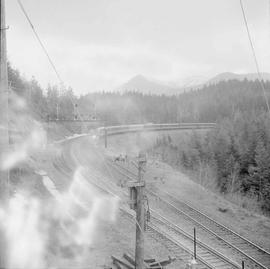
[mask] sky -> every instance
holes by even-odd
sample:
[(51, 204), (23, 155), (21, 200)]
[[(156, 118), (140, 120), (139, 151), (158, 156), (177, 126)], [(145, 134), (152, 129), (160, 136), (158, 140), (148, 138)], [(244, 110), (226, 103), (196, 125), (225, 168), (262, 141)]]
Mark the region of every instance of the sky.
[[(44, 43), (66, 86), (71, 86), (76, 94), (85, 94), (90, 92), (114, 89), (136, 75), (140, 74), (157, 80), (174, 82), (180, 84), (193, 78), (210, 78), (221, 72), (251, 73), (256, 71), (240, 7), (239, 0), (45, 0), (21, 0), (37, 32)], [(10, 28), (7, 32), (8, 58), (13, 67), (17, 68), (26, 78), (35, 77), (44, 88), (49, 84), (58, 84), (58, 80), (45, 55), (34, 36), (30, 27), (18, 5), (17, 0), (6, 0), (7, 24)], [(246, 13), (260, 68), (262, 72), (270, 72), (270, 0), (243, 0)]]

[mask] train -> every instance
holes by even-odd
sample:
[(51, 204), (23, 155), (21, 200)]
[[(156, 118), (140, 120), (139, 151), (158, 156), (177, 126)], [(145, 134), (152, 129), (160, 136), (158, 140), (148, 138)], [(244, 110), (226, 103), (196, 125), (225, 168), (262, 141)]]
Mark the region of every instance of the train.
[(181, 129), (185, 130), (194, 129), (211, 129), (215, 127), (217, 125), (214, 123), (173, 123), (159, 124), (147, 123), (145, 124), (139, 124), (123, 125), (109, 126), (105, 127), (101, 127), (97, 129), (97, 135), (100, 136), (109, 135), (107, 136), (114, 135), (115, 135), (127, 133), (142, 132), (146, 132), (168, 130), (176, 130)]

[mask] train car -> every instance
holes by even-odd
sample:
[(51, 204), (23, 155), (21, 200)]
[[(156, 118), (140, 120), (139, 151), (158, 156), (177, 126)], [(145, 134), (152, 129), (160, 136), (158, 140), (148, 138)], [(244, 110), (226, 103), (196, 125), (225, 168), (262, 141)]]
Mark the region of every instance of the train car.
[(97, 136), (101, 137), (105, 135), (115, 135), (119, 134), (130, 133), (146, 131), (150, 131), (169, 130), (176, 130), (181, 129), (185, 130), (198, 129), (207, 129), (214, 128), (216, 124), (214, 123), (174, 123), (158, 124), (149, 123), (145, 124), (141, 124), (121, 125), (111, 126), (105, 127), (101, 127), (97, 129)]

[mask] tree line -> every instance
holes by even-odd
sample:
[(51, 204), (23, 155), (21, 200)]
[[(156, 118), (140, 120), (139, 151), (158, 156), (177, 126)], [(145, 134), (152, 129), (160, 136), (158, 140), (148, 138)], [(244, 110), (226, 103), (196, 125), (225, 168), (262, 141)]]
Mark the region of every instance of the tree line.
[[(238, 112), (257, 113), (261, 111), (266, 111), (267, 107), (262, 94), (261, 86), (258, 80), (254, 81), (245, 80), (241, 81), (236, 80), (222, 81), (217, 84), (209, 85), (171, 96), (162, 95), (144, 94), (134, 91), (122, 93), (116, 92), (105, 92), (91, 93), (79, 96), (75, 95), (72, 88), (70, 88), (48, 85), (44, 90), (39, 84), (34, 77), (29, 81), (25, 79), (21, 76), (19, 71), (13, 68), (9, 64), (9, 82), (14, 92), (26, 100), (34, 116), (45, 121), (47, 117), (54, 119), (57, 117), (62, 118), (72, 119), (76, 113), (81, 115), (85, 118), (96, 117), (111, 124), (145, 123), (149, 122), (158, 123), (185, 122), (218, 122), (225, 118), (233, 118)], [(269, 99), (270, 82), (265, 82), (267, 98)]]
[[(222, 81), (216, 84), (208, 85), (172, 96), (145, 94), (134, 91), (124, 93), (114, 92), (105, 92), (91, 93), (84, 95), (76, 96), (71, 88), (58, 87), (49, 85), (46, 89), (42, 88), (34, 78), (29, 81), (23, 78), (20, 73), (9, 65), (9, 79), (12, 91), (25, 99), (33, 116), (39, 120), (44, 121), (50, 118), (76, 119), (76, 114), (80, 114), (83, 118), (100, 119), (109, 125), (143, 123), (202, 122), (217, 122), (217, 128), (209, 132), (204, 137), (195, 134), (191, 136), (185, 148), (181, 147), (170, 139), (162, 139), (156, 142), (156, 148), (164, 147), (170, 149), (174, 165), (180, 165), (190, 170), (196, 170), (207, 167), (214, 178), (217, 187), (220, 192), (238, 192), (244, 195), (249, 194), (255, 195), (263, 210), (270, 212), (270, 116), (259, 81), (238, 80)], [(266, 89), (266, 98), (270, 100), (270, 82), (263, 82)]]

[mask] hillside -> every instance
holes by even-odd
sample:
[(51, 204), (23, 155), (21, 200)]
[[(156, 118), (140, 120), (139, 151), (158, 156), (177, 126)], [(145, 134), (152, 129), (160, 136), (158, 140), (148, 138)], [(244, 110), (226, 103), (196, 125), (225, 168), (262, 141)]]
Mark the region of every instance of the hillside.
[[(270, 147), (269, 116), (259, 81), (237, 80), (222, 81), (216, 84), (212, 84), (174, 96), (163, 95), (145, 94), (139, 92), (113, 93), (95, 93), (77, 98), (70, 89), (60, 93), (56, 87), (48, 86), (46, 95), (36, 81), (27, 82), (20, 77), (19, 73), (9, 69), (14, 89), (23, 89), (17, 94), (26, 99), (30, 113), (36, 116), (38, 120), (45, 120), (47, 116), (53, 119), (57, 117), (57, 106), (59, 118), (74, 119), (74, 109), (73, 102), (78, 105), (78, 111), (83, 117), (88, 118), (93, 114), (93, 109), (97, 118), (109, 125), (140, 123), (203, 122), (218, 122), (217, 129), (211, 133), (207, 140), (201, 140), (194, 137), (187, 145), (187, 149), (172, 145), (167, 140), (159, 141), (158, 146), (169, 148), (175, 155), (174, 164), (196, 172), (201, 169), (210, 169), (218, 191), (225, 192), (237, 192), (241, 195), (249, 195), (258, 200), (259, 207), (265, 212), (270, 212), (270, 172), (270, 158), (269, 151)], [(266, 95), (270, 100), (270, 82), (265, 82)], [(135, 81), (143, 84), (146, 80), (140, 75)], [(158, 89), (157, 84), (152, 84), (154, 89)], [(258, 181), (258, 175), (262, 180)]]
[[(223, 72), (225, 73), (221, 73), (212, 78), (205, 83), (206, 85), (219, 83), (219, 82), (223, 81), (236, 80), (242, 81), (245, 79), (249, 80), (250, 81), (254, 81), (259, 78), (257, 73), (253, 73), (239, 74), (228, 72)], [(262, 77), (265, 81), (270, 81), (270, 73), (261, 73)]]
[[(255, 81), (258, 77), (257, 73), (252, 73), (240, 74), (229, 72), (225, 72), (217, 75), (207, 80), (207, 79), (200, 77), (192, 77), (185, 80), (181, 82), (177, 82), (172, 81), (168, 82), (164, 82), (157, 80), (148, 78), (143, 75), (136, 75), (126, 82), (114, 89), (113, 92), (118, 92), (122, 93), (131, 92), (136, 92), (146, 94), (163, 95), (176, 95), (196, 89), (200, 89), (207, 85), (216, 84), (223, 81), (236, 80), (241, 81), (245, 80), (251, 81)], [(270, 73), (265, 72), (261, 74), (265, 81), (270, 81)]]
[(115, 90), (120, 92), (123, 93), (127, 92), (132, 91), (138, 92), (146, 94), (154, 94), (159, 95), (163, 94), (170, 95), (180, 93), (183, 91), (179, 88), (173, 87), (165, 83), (153, 80), (145, 77), (146, 76), (141, 75), (137, 75), (125, 83), (115, 89)]

